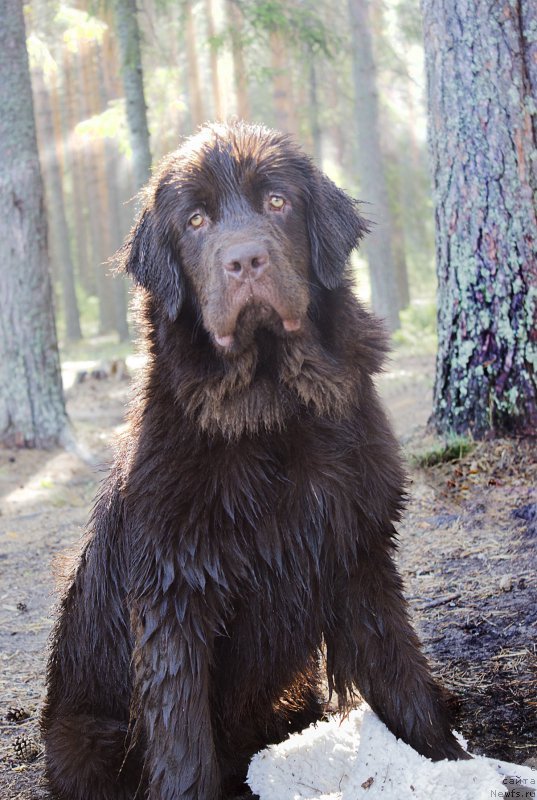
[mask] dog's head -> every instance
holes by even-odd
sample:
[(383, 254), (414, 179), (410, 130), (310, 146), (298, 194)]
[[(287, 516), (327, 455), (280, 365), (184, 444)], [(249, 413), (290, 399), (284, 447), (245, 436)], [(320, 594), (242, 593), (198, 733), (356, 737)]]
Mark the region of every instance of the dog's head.
[(342, 284), (349, 255), (367, 229), (354, 201), (322, 174), (286, 135), (258, 126), (241, 123), (205, 127), (162, 163), (146, 191), (144, 208), (121, 254), (125, 270), (148, 291), (173, 321), (179, 316), (186, 298), (194, 303), (214, 347), (226, 358), (241, 352), (259, 328), (267, 328), (278, 337), (296, 337), (303, 330), (311, 302), (313, 288), (331, 290)]

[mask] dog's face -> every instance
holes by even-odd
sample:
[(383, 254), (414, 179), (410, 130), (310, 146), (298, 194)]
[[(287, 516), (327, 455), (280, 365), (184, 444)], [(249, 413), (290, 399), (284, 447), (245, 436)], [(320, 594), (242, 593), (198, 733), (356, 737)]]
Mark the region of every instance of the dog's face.
[(177, 317), (187, 294), (193, 301), (215, 348), (227, 358), (241, 353), (261, 326), (279, 337), (299, 336), (303, 330), (310, 305), (312, 285), (333, 289), (341, 283), (350, 252), (366, 229), (353, 201), (315, 168), (310, 160), (282, 134), (261, 127), (243, 124), (207, 126), (164, 161), (147, 192), (147, 200), (138, 223), (123, 250), (125, 269), (165, 307), (171, 320)]

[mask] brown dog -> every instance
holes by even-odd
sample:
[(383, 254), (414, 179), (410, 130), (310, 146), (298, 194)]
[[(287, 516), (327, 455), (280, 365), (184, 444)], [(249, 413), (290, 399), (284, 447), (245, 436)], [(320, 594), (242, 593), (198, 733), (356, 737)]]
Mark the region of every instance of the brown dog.
[(93, 515), (88, 538), (63, 603), (53, 639), (43, 720), (48, 777), (61, 800), (126, 800), (136, 795), (154, 800), (211, 800), (241, 792), (251, 754), (320, 718), (323, 706), (318, 692), (320, 655), (324, 640), (329, 684), (345, 708), (359, 691), (395, 734), (432, 759), (464, 756), (451, 733), (440, 690), (432, 678), (409, 621), (393, 556), (395, 529), (404, 494), (404, 478), (397, 446), (370, 378), (380, 368), (387, 345), (382, 327), (354, 298), (347, 259), (366, 229), (354, 202), (325, 177), (285, 136), (263, 128), (239, 124), (207, 127), (164, 162), (147, 191), (143, 212), (121, 254), (124, 267), (141, 287), (149, 362), (130, 419), (130, 428)]

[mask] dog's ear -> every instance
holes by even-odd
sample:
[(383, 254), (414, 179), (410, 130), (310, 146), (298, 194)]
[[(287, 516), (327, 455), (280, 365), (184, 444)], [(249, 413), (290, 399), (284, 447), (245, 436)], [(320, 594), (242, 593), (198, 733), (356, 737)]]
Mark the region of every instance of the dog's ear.
[(321, 284), (330, 290), (340, 285), (343, 278), (346, 264), (352, 251), (368, 230), (368, 222), (358, 214), (357, 203), (319, 171), (315, 169), (315, 174), (312, 182), (308, 205), (308, 217), (312, 267), (315, 275)]
[(184, 299), (184, 281), (178, 252), (170, 240), (169, 235), (158, 222), (154, 208), (146, 206), (118, 254), (118, 268), (130, 274), (136, 283), (146, 289), (160, 301), (172, 321), (177, 318)]

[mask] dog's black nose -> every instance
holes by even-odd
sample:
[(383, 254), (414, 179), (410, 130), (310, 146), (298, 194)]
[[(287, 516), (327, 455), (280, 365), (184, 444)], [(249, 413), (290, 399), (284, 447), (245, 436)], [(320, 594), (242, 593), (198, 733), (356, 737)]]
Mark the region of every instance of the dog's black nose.
[(254, 241), (250, 241), (234, 245), (228, 248), (223, 254), (224, 270), (231, 276), (240, 280), (255, 279), (263, 273), (268, 265), (269, 261), (268, 251), (261, 245)]

